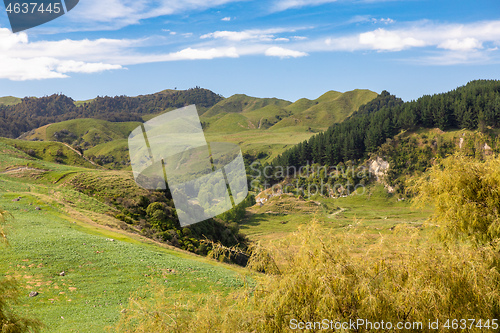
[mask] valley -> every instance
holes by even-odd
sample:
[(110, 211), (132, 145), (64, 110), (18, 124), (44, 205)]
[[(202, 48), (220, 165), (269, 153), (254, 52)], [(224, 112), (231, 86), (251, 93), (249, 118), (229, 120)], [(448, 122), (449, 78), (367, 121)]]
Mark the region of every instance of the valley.
[[(498, 128), (500, 85), (499, 81), (475, 81), (448, 93), (406, 102), (384, 91), (380, 95), (370, 91), (328, 92), (314, 100), (300, 99), (295, 102), (237, 95), (226, 98), (201, 88), (133, 97), (105, 97), (79, 102), (62, 95), (20, 99), (3, 98), (0, 119), (0, 209), (7, 211), (3, 225), (9, 244), (2, 247), (2, 276), (15, 279), (20, 294), (14, 312), (39, 319), (44, 325), (42, 332), (152, 331), (173, 332), (197, 332), (198, 326), (228, 332), (285, 332), (290, 316), (307, 316), (313, 320), (326, 316), (337, 319), (374, 318), (382, 313), (389, 319), (400, 320), (403, 312), (413, 321), (431, 318), (427, 305), (431, 298), (434, 307), (444, 309), (438, 316), (464, 315), (463, 309), (452, 304), (468, 303), (476, 315), (486, 317), (496, 313), (498, 302), (491, 299), (498, 293), (496, 242), (498, 238), (494, 220), (495, 202), (483, 188), (498, 188), (498, 170), (472, 179), (467, 191), (456, 191), (457, 195), (473, 193), (465, 199), (429, 187), (427, 179), (449, 179), (454, 184), (468, 186), (463, 172), (445, 173), (458, 161), (471, 170), (494, 169), (500, 147)], [(208, 142), (230, 142), (240, 145), (246, 165), (250, 195), (238, 206), (214, 218), (185, 228), (180, 227), (170, 190), (144, 190), (133, 181), (127, 137), (139, 124), (174, 108), (199, 102), (200, 119)], [(464, 230), (452, 225), (457, 236), (442, 237), (449, 221), (478, 221)], [(289, 176), (277, 171), (303, 167), (309, 172), (303, 176)], [(480, 291), (461, 293), (455, 280)], [(24, 122), (11, 114), (16, 111), (33, 116)], [(372, 167), (374, 161), (384, 166), (380, 172)], [(15, 119), (16, 125), (6, 130), (8, 120)], [(323, 186), (329, 187), (327, 192), (310, 191)], [(329, 294), (329, 298), (320, 298), (316, 290)], [(290, 191), (280, 191), (289, 184), (295, 184)], [(441, 287), (456, 293), (439, 293)], [(426, 286), (429, 294), (418, 294)], [(466, 209), (477, 209), (471, 216)], [(469, 258), (462, 264), (457, 258)]]

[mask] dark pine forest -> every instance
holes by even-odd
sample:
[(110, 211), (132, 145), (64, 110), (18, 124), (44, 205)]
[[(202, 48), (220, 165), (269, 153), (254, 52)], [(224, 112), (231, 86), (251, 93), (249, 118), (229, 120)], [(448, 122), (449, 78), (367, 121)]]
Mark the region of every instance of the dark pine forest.
[(483, 130), (489, 126), (497, 129), (500, 123), (500, 81), (494, 80), (476, 80), (447, 93), (424, 96), (415, 101), (405, 102), (384, 90), (377, 98), (365, 105), (343, 122), (332, 126), (322, 133), (318, 134), (286, 151), (271, 163), (275, 166), (299, 166), (316, 163), (323, 165), (336, 165), (341, 162), (358, 160), (367, 157), (390, 138), (405, 130), (414, 130), (420, 128), (438, 128), (442, 130), (456, 129)]

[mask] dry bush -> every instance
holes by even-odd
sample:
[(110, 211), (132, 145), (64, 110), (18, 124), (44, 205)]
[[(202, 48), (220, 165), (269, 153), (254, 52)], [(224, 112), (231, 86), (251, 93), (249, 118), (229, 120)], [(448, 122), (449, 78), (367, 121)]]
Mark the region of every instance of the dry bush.
[[(352, 233), (334, 234), (313, 222), (287, 238), (273, 249), (255, 251), (254, 255), (264, 256), (252, 259), (260, 270), (268, 271), (274, 274), (259, 275), (256, 288), (249, 287), (226, 296), (216, 292), (211, 295), (195, 297), (188, 295), (174, 297), (176, 291), (155, 288), (156, 296), (151, 300), (133, 297), (117, 328), (121, 332), (290, 332), (290, 319), (306, 322), (320, 322), (324, 319), (344, 322), (349, 320), (364, 319), (373, 322), (422, 322), (425, 328), (429, 320), (444, 322), (448, 319), (494, 319), (500, 317), (500, 275), (496, 265), (498, 253), (487, 247), (479, 251), (464, 245), (452, 247), (434, 246), (417, 241), (406, 243), (407, 251), (396, 259), (384, 260), (384, 256), (373, 255), (373, 249), (353, 255), (351, 250), (362, 243), (362, 236)], [(376, 245), (384, 254), (384, 248), (398, 242), (402, 237), (396, 234), (387, 236)], [(432, 332), (445, 332), (451, 331), (442, 327)], [(485, 331), (474, 328), (470, 331)]]
[(500, 237), (500, 158), (494, 157), (487, 157), (485, 161), (479, 161), (472, 158), (456, 154), (433, 166), (427, 174), (413, 182), (409, 188), (416, 196), (414, 200), (419, 205), (433, 204), (435, 208), (431, 221), (439, 225), (442, 238), (446, 240), (455, 239), (465, 239), (474, 241), (478, 246), (487, 243), (494, 244)]

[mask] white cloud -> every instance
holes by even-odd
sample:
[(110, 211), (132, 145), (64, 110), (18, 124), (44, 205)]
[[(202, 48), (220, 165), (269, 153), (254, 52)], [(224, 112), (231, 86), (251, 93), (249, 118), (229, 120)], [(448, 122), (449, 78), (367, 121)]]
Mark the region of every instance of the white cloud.
[(293, 8), (299, 8), (307, 6), (315, 6), (328, 3), (336, 2), (338, 0), (280, 0), (275, 2), (272, 8), (273, 11), (282, 11), (287, 10)]
[(240, 31), (216, 31), (211, 33), (205, 34), (200, 37), (202, 39), (223, 39), (231, 41), (236, 42), (247, 40), (270, 41), (274, 40), (276, 34), (287, 32), (292, 32), (296, 31), (295, 29), (279, 28), (275, 28), (271, 29), (255, 29)]
[(69, 73), (93, 73), (123, 68), (121, 64), (100, 62), (100, 52), (115, 52), (129, 46), (131, 42), (126, 40), (116, 40), (100, 39), (92, 41), (88, 40), (72, 41), (73, 40), (29, 42), (27, 34), (22, 32), (14, 35), (8, 29), (0, 28), (0, 78), (5, 78), (13, 80), (29, 80), (67, 77)]
[[(295, 31), (308, 28), (288, 28), (254, 29), (239, 31), (218, 31), (203, 35), (200, 39), (178, 39), (159, 36), (141, 39), (109, 39), (103, 38), (92, 40), (87, 39), (77, 40), (66, 39), (57, 41), (29, 41), (27, 33), (12, 34), (8, 29), (0, 28), (0, 78), (15, 80), (29, 80), (67, 77), (74, 73), (93, 73), (120, 69), (130, 65), (158, 62), (189, 60), (206, 60), (220, 58), (236, 58), (251, 55), (291, 58), (303, 57), (315, 52), (344, 52), (375, 51), (396, 52), (409, 49), (423, 49), (418, 58), (409, 59), (414, 62), (443, 65), (462, 63), (482, 63), (494, 61), (499, 58), (500, 20), (461, 24), (437, 24), (429, 21), (408, 23), (395, 23), (391, 26), (354, 34), (309, 38), (293, 35)], [(192, 37), (191, 33), (183, 34), (179, 36)], [(286, 41), (286, 48), (280, 47)], [(164, 32), (175, 33), (168, 29)]]
[(426, 65), (430, 65), (445, 66), (463, 64), (480, 64), (490, 62), (494, 59), (490, 56), (489, 51), (485, 52), (480, 52), (476, 50), (466, 52), (460, 52), (448, 51), (440, 52), (434, 55), (424, 57), (417, 59), (410, 60), (418, 64)]
[(428, 45), (425, 41), (421, 39), (413, 37), (411, 34), (401, 33), (390, 31), (383, 29), (377, 29), (377, 30), (360, 34), (359, 37), (359, 44), (368, 46), (368, 47), (376, 50), (397, 51), (412, 47), (422, 47)]
[(265, 51), (265, 55), (268, 56), (278, 57), (283, 58), (288, 58), (292, 57), (294, 58), (303, 57), (308, 55), (307, 53), (288, 49), (274, 46), (275, 47), (271, 47)]
[(68, 61), (60, 61), (57, 66), (56, 71), (60, 73), (95, 73), (104, 71), (109, 70), (117, 69), (121, 69), (123, 67), (120, 65), (116, 65), (101, 63), (87, 63), (80, 61), (76, 61), (70, 60)]
[(57, 58), (44, 57), (40, 57), (29, 59), (13, 58), (9, 58), (2, 56), (0, 59), (0, 78), (8, 79), (16, 81), (33, 80), (60, 78), (65, 78), (69, 76), (65, 73), (94, 73), (114, 69), (120, 69), (123, 67), (119, 65), (113, 65), (101, 63), (89, 63), (56, 59)]
[(395, 23), (395, 21), (393, 19), (389, 18), (382, 18), (380, 19), (372, 18), (372, 22), (375, 23), (379, 23), (386, 24), (386, 25)]
[(336, 37), (330, 37), (323, 41), (317, 40), (311, 43), (310, 48), (319, 51), (349, 51), (364, 50), (391, 51), (395, 52), (413, 48), (440, 49), (458, 52), (465, 52), (476, 50), (483, 49), (485, 44), (491, 44), (495, 45), (500, 38), (500, 21), (490, 21), (465, 24), (437, 24), (426, 21), (407, 24), (405, 28), (393, 29), (380, 28), (372, 31), (363, 32), (357, 35), (351, 35)]
[(206, 60), (218, 58), (238, 58), (239, 55), (235, 47), (231, 47), (229, 48), (220, 48), (202, 49), (198, 49), (188, 48), (175, 53), (172, 53), (165, 56), (165, 61), (184, 60), (199, 60), (203, 59)]
[(88, 29), (119, 28), (133, 24), (138, 24), (141, 20), (151, 18), (217, 7), (224, 4), (239, 0), (185, 0), (183, 1), (173, 0), (86, 0), (80, 1), (77, 12), (76, 9), (70, 13), (72, 20), (77, 22)]
[(438, 48), (441, 48), (449, 50), (460, 51), (467, 51), (477, 49), (481, 49), (482, 47), (482, 43), (476, 39), (472, 38), (468, 37), (470, 38), (458, 39), (450, 39), (446, 40), (440, 44), (439, 43)]
[(231, 21), (231, 17), (225, 17), (220, 20), (222, 21)]

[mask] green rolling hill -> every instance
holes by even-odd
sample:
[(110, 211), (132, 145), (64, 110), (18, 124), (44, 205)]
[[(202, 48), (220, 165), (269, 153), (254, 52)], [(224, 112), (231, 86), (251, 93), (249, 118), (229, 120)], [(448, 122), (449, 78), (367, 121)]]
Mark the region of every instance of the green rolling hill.
[(227, 133), (258, 129), (279, 129), (287, 127), (306, 126), (321, 130), (348, 117), (362, 105), (374, 99), (378, 94), (368, 90), (354, 90), (343, 93), (330, 91), (314, 100), (300, 99), (294, 103), (274, 98), (266, 98), (260, 99), (243, 95), (235, 95), (221, 101), (204, 113), (201, 118), (207, 125), (207, 132), (214, 133)]
[[(140, 227), (135, 227), (116, 218), (117, 206), (109, 203), (112, 199), (128, 200), (127, 207), (149, 193), (135, 185), (130, 172), (122, 171), (98, 170), (62, 143), (54, 142), (33, 142), (10, 139), (0, 139), (0, 207), (10, 213), (5, 225), (9, 246), (0, 245), (1, 276), (15, 279), (20, 293), (19, 303), (12, 306), (18, 311), (40, 319), (45, 325), (41, 332), (105, 332), (106, 328), (118, 321), (130, 297), (137, 292), (142, 292), (151, 284), (163, 285), (174, 290), (170, 296), (191, 295), (195, 299), (198, 295), (209, 294), (215, 291), (226, 293), (242, 288), (247, 282), (251, 282), (253, 274), (249, 270), (233, 265), (228, 265), (181, 250), (145, 236)], [(58, 150), (65, 163), (53, 163)], [(34, 291), (38, 293), (36, 297), (28, 297), (29, 293)], [(27, 152), (35, 151), (36, 157), (28, 156)]]
[[(313, 134), (322, 131), (332, 124), (343, 121), (361, 106), (374, 99), (378, 94), (368, 90), (354, 90), (344, 93), (330, 91), (314, 100), (300, 99), (294, 103), (276, 98), (258, 98), (239, 94), (223, 99), (207, 110), (203, 108), (199, 108), (204, 129), (208, 141), (232, 142), (238, 144), (245, 153), (256, 155), (262, 151), (268, 159), (274, 157), (289, 147), (309, 138)], [(112, 122), (104, 120), (83, 118), (59, 122), (41, 127), (24, 134), (20, 138), (27, 140), (60, 141), (83, 149), (85, 155), (97, 163), (112, 168), (123, 168), (128, 166), (128, 157), (127, 139), (130, 132), (140, 124), (140, 122)], [(166, 90), (155, 94), (167, 97), (175, 93), (174, 91)], [(146, 121), (162, 113), (144, 115), (142, 120)]]
[(141, 124), (138, 122), (113, 122), (97, 119), (74, 119), (45, 126), (27, 133), (22, 138), (27, 140), (60, 141), (72, 144), (73, 142), (83, 147), (91, 147), (118, 139), (122, 139), (127, 138), (131, 131)]

